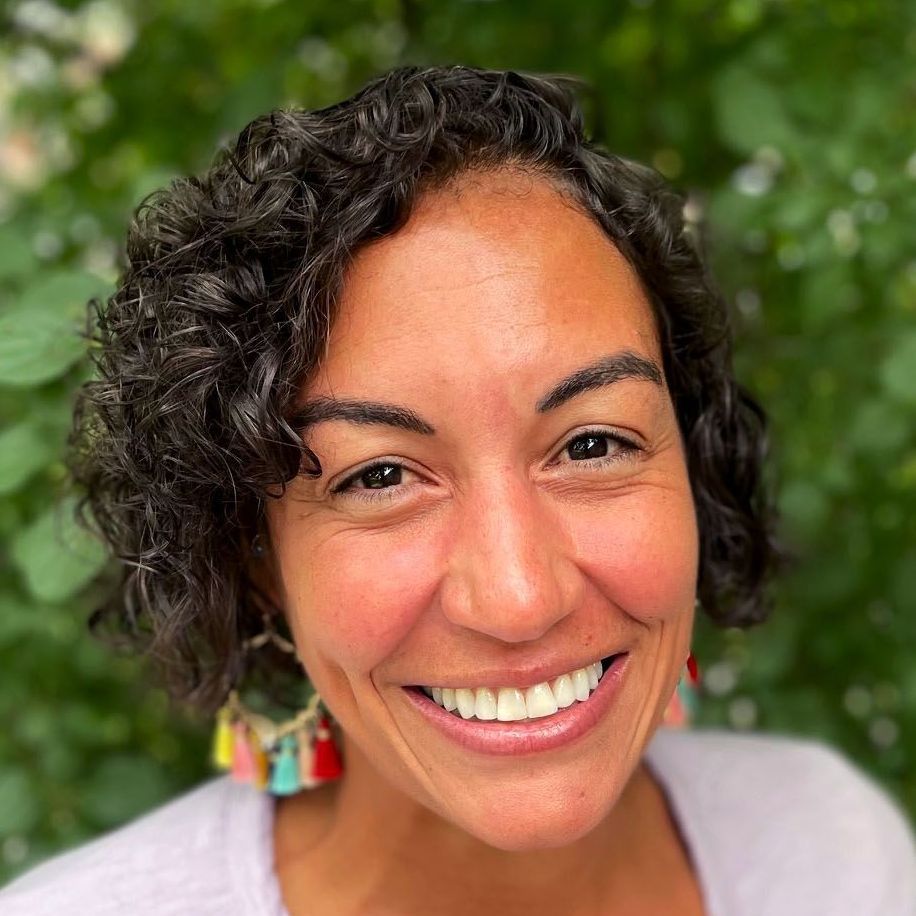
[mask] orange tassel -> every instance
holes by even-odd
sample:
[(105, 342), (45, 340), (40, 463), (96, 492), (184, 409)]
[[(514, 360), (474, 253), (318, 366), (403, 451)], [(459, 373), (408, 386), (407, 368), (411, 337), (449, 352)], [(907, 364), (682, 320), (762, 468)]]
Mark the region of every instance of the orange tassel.
[(268, 786), (270, 765), (268, 756), (257, 737), (252, 734), (251, 742), (255, 773), (255, 784), (258, 789), (264, 789)]

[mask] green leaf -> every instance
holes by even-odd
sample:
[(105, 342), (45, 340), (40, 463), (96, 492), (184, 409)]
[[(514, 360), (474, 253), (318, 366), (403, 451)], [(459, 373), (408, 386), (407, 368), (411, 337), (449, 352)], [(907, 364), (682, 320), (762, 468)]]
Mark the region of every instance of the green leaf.
[(5, 225), (0, 228), (0, 280), (21, 278), (31, 276), (37, 268), (38, 260), (33, 251), (21, 228), (13, 225)]
[(750, 70), (743, 67), (733, 67), (720, 73), (713, 86), (715, 115), (720, 136), (724, 142), (740, 153), (751, 154), (763, 146), (772, 146), (782, 151), (793, 145), (794, 130), (785, 112), (778, 91)]
[(42, 436), (34, 423), (30, 421), (25, 421), (0, 432), (0, 494), (10, 493), (17, 489), (35, 473), (47, 465), (54, 457), (54, 451), (49, 444)]
[(780, 494), (780, 508), (788, 523), (801, 532), (810, 535), (817, 531), (824, 522), (829, 512), (829, 502), (822, 488), (804, 479), (792, 479), (784, 486)]
[(39, 807), (35, 799), (34, 789), (26, 773), (18, 769), (0, 770), (0, 836), (4, 837), (17, 833), (26, 833), (35, 828), (39, 819)]
[(890, 354), (882, 364), (880, 373), (882, 382), (888, 393), (896, 399), (905, 403), (916, 405), (916, 331), (910, 331), (899, 338)]
[(150, 193), (159, 189), (168, 187), (171, 181), (177, 177), (177, 170), (164, 168), (152, 168), (140, 172), (135, 178), (131, 186), (130, 195), (131, 200), (139, 201), (143, 199)]
[(78, 526), (74, 517), (75, 498), (69, 497), (52, 507), (21, 532), (13, 541), (11, 556), (24, 578), (31, 594), (40, 601), (54, 603), (66, 600), (76, 593), (94, 577), (106, 562), (107, 552), (101, 543)]
[(15, 386), (29, 386), (43, 383), (60, 376), (85, 353), (86, 345), (80, 335), (87, 300), (105, 290), (107, 282), (93, 275), (80, 272), (67, 272), (52, 275), (31, 286), (13, 307), (0, 317), (0, 383)]
[(21, 652), (29, 643), (53, 651), (54, 645), (65, 645), (71, 650), (75, 641), (81, 635), (77, 618), (69, 608), (36, 605), (18, 591), (0, 592), (0, 650), (17, 644)]
[(898, 406), (886, 400), (870, 400), (862, 403), (859, 407), (848, 431), (849, 439), (854, 448), (865, 453), (893, 453), (902, 447), (908, 438), (910, 425), (908, 419)]
[(161, 767), (149, 758), (131, 755), (119, 755), (105, 758), (94, 769), (92, 777), (83, 791), (82, 800), (87, 814), (102, 825), (111, 827), (124, 822), (164, 801), (169, 795), (172, 788)]
[(61, 375), (83, 355), (85, 347), (79, 336), (77, 323), (65, 316), (51, 313), (29, 313), (18, 310), (0, 317), (0, 384), (15, 386), (29, 386), (43, 383)]
[(851, 272), (844, 262), (835, 262), (818, 269), (807, 272), (801, 279), (800, 312), (806, 328), (817, 329), (826, 327), (840, 321), (854, 309), (859, 299), (859, 293), (852, 280)]

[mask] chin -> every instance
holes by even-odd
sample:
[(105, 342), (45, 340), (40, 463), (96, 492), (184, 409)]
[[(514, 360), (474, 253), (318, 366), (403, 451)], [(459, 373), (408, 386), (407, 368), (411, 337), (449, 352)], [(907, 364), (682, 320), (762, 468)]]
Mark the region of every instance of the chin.
[(563, 847), (588, 834), (602, 822), (616, 801), (616, 795), (610, 792), (611, 786), (587, 785), (584, 781), (564, 791), (546, 791), (535, 793), (527, 791), (478, 794), (455, 811), (453, 805), (445, 816), (469, 834), (490, 846), (508, 852), (519, 852)]

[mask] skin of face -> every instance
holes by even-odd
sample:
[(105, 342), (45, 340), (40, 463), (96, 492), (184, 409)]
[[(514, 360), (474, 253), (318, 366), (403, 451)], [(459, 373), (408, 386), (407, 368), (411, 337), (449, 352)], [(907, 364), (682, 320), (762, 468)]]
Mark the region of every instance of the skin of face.
[[(539, 414), (534, 406), (558, 380), (601, 357), (625, 349), (663, 365), (652, 310), (634, 271), (600, 227), (541, 177), (508, 172), (470, 175), (422, 197), (404, 228), (359, 250), (348, 272), (322, 364), (300, 391), (303, 400), (321, 396), (379, 401), (411, 408), (436, 430), (434, 435), (339, 420), (322, 422), (305, 434), (325, 473), (317, 481), (299, 476), (267, 510), (277, 600), (287, 617), (305, 670), (343, 730), (348, 789), (367, 808), (412, 809), (414, 836), (424, 823), (441, 839), (453, 833), (505, 852), (567, 847), (610, 821), (676, 686), (690, 647), (698, 564), (696, 516), (681, 438), (668, 388), (635, 378), (579, 394), (556, 409)], [(563, 667), (623, 650), (630, 653), (628, 672), (611, 709), (596, 727), (567, 746), (524, 756), (493, 756), (460, 748), (423, 719), (405, 699), (404, 685), (472, 685), (475, 674), (542, 663)], [(577, 458), (569, 444), (594, 429), (628, 436), (640, 449), (601, 466)], [(352, 481), (349, 492), (331, 492), (348, 478), (380, 458), (388, 464), (390, 486), (372, 489), (372, 476)], [(602, 441), (611, 456), (622, 447), (611, 439)]]

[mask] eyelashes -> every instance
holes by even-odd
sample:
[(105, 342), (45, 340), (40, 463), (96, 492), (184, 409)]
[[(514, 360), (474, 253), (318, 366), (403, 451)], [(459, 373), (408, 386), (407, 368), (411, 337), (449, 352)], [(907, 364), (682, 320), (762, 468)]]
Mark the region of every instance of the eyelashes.
[[(352, 500), (367, 503), (386, 503), (397, 499), (400, 488), (401, 471), (410, 469), (398, 461), (381, 459), (361, 468), (350, 475), (330, 491), (336, 499)], [(591, 443), (579, 452), (588, 451), (593, 443), (605, 441), (613, 443), (613, 450), (609, 449), (607, 454), (573, 460), (569, 463), (597, 469), (621, 462), (632, 460), (645, 450), (629, 438), (618, 433), (605, 430), (585, 430), (570, 438), (564, 445), (559, 454), (564, 454), (576, 443), (584, 441)], [(383, 484), (390, 482), (390, 486), (379, 486), (359, 487), (353, 486), (362, 479), (372, 477), (373, 484)]]

